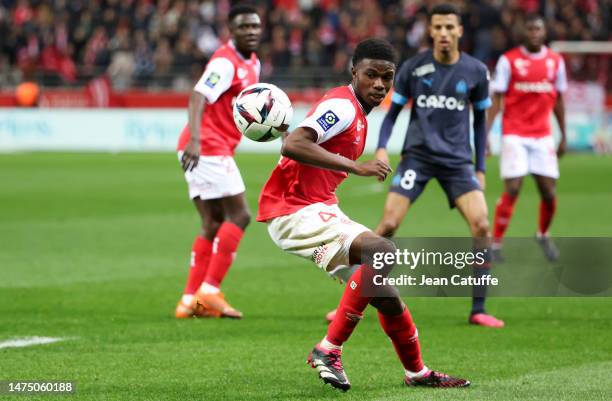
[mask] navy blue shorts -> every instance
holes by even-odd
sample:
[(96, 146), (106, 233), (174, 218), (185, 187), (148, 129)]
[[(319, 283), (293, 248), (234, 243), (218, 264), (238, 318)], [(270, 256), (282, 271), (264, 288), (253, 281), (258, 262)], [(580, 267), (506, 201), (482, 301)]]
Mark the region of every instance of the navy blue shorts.
[(447, 167), (421, 161), (411, 156), (405, 155), (400, 162), (393, 177), (391, 186), (389, 191), (397, 193), (407, 197), (414, 203), (423, 191), (429, 180), (433, 178), (437, 179), (446, 194), (450, 208), (455, 207), (455, 200), (460, 196), (474, 190), (482, 190), (478, 180), (475, 175), (474, 165), (468, 164), (455, 167)]

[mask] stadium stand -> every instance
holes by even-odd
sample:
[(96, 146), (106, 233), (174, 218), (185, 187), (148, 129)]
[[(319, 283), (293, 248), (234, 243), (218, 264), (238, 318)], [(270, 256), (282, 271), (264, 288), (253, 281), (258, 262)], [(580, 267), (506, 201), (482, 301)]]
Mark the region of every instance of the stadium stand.
[[(26, 80), (35, 80), (44, 87), (75, 87), (89, 85), (92, 80), (106, 73), (115, 90), (138, 88), (188, 91), (201, 72), (209, 56), (228, 36), (226, 16), (231, 3), (227, 0), (214, 1), (152, 0), (100, 0), (84, 1), (0, 0), (0, 87), (11, 88)], [(320, 87), (331, 86), (344, 79), (352, 49), (359, 40), (371, 36), (387, 37), (405, 58), (413, 54), (426, 44), (426, 5), (436, 1), (412, 0), (270, 0), (256, 2), (264, 19), (265, 33), (260, 53), (263, 64), (262, 79), (290, 88)], [(462, 44), (464, 49), (491, 66), (504, 51), (517, 43), (522, 21), (527, 14), (537, 12), (545, 16), (550, 40), (611, 41), (612, 0), (460, 0), (454, 2), (461, 8), (466, 32)], [(580, 67), (573, 72), (570, 65), (570, 75), (579, 75)], [(611, 91), (609, 79), (606, 88)]]

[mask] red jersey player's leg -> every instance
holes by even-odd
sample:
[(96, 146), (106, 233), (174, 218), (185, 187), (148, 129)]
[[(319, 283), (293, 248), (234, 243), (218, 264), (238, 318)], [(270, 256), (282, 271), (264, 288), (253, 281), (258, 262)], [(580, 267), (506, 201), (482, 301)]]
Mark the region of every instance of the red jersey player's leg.
[(493, 232), (492, 255), (492, 259), (499, 262), (503, 260), (501, 253), (503, 238), (512, 217), (515, 203), (518, 198), (522, 184), (523, 178), (521, 177), (504, 179), (504, 190), (497, 202), (493, 222)]
[(223, 295), (220, 291), (221, 284), (234, 260), (238, 246), (245, 230), (250, 221), (250, 214), (244, 194), (243, 193), (218, 200), (222, 206), (225, 219), (221, 225), (213, 241), (212, 254), (207, 272), (198, 294), (199, 301), (206, 307), (216, 311), (223, 316), (234, 318), (242, 318), (242, 313), (231, 307), (225, 300)]
[[(430, 370), (424, 364), (422, 360), (416, 327), (408, 310), (392, 287), (377, 288), (386, 293), (386, 297), (370, 297), (363, 295), (363, 287), (373, 278), (374, 270), (366, 264), (362, 264), (353, 274), (348, 281), (334, 317), (323, 340), (315, 346), (308, 359), (309, 363), (318, 370), (321, 378), (335, 387), (345, 390), (351, 387), (342, 365), (341, 357), (342, 345), (348, 340), (361, 318), (368, 303), (377, 308), (381, 325), (392, 342), (398, 356), (406, 371), (405, 384), (410, 385), (420, 385), (434, 387), (463, 387), (471, 384), (467, 380), (456, 378)], [(373, 259), (374, 253), (386, 252), (394, 255), (396, 248), (391, 242), (368, 231), (359, 235), (350, 245), (350, 262), (355, 263)], [(384, 268), (375, 274), (379, 274)]]
[(534, 175), (541, 198), (539, 212), (539, 224), (536, 238), (548, 260), (553, 262), (559, 259), (559, 251), (549, 235), (549, 229), (556, 211), (556, 179), (552, 177)]
[[(395, 233), (409, 209), (411, 204), (411, 199), (393, 192), (389, 192), (385, 203), (383, 216), (376, 229), (375, 232), (379, 235), (386, 238), (392, 237)], [(337, 310), (333, 310), (328, 312), (325, 317), (326, 321), (331, 322), (334, 320)]]
[[(245, 187), (238, 169), (233, 159), (228, 156), (200, 156), (197, 166), (192, 170), (184, 172), (188, 186), (190, 198), (193, 199), (202, 220), (203, 240), (195, 240), (195, 255), (183, 298), (177, 307), (176, 317), (219, 317), (241, 318), (243, 314), (229, 305), (220, 289), (221, 284), (233, 261), (239, 243), (250, 220), (250, 215), (244, 194)], [(193, 294), (194, 289), (198, 290)]]
[(223, 221), (223, 216), (221, 205), (215, 200), (203, 200), (196, 196), (193, 200), (193, 202), (201, 219), (201, 224), (202, 230), (195, 239), (193, 244), (191, 258), (190, 267), (187, 281), (183, 295), (176, 308), (175, 316), (178, 318), (201, 317), (215, 317), (219, 315), (218, 313), (198, 305), (195, 296), (203, 281), (207, 271), (212, 254), (212, 242), (216, 235), (219, 228)]

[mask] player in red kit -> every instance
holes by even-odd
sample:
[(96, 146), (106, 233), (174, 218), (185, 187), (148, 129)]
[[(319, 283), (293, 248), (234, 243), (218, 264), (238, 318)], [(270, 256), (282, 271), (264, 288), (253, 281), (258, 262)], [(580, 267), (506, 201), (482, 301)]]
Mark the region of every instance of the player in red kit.
[[(562, 93), (568, 88), (564, 62), (561, 56), (544, 46), (546, 32), (543, 19), (538, 16), (530, 16), (525, 23), (526, 32), (524, 45), (513, 49), (504, 54), (498, 61), (494, 79), (491, 84), (494, 95), (493, 105), (489, 114), (487, 127), (489, 131), (497, 113), (503, 109), (502, 124), (501, 175), (504, 180), (504, 192), (498, 200), (495, 212), (493, 234), (493, 259), (502, 260), (501, 249), (503, 237), (512, 215), (514, 206), (520, 191), (524, 175), (531, 174), (535, 179), (541, 198), (539, 213), (539, 223), (536, 238), (548, 259), (553, 262), (559, 258), (559, 252), (549, 235), (549, 230), (556, 208), (556, 181), (559, 177), (558, 158), (562, 156), (566, 147), (565, 114)], [(561, 133), (561, 140), (556, 150), (551, 130), (550, 117), (551, 111), (555, 114)]]
[(340, 183), (350, 174), (373, 177), (383, 181), (392, 169), (382, 160), (357, 161), (364, 149), (368, 126), (366, 117), (370, 110), (381, 103), (392, 86), (396, 68), (394, 48), (385, 40), (369, 39), (358, 44), (352, 59), (352, 84), (330, 90), (313, 108), (303, 122), (285, 138), (281, 152), (283, 156), (266, 183), (260, 195), (257, 220), (268, 224), (268, 231), (275, 244), (285, 251), (311, 260), (330, 275), (347, 283), (335, 316), (328, 328), (326, 336), (316, 345), (307, 360), (324, 382), (346, 391), (351, 386), (343, 367), (341, 358), (342, 348), (361, 319), (368, 303), (377, 308), (381, 326), (390, 339), (406, 371), (405, 384), (412, 386), (420, 385), (434, 387), (463, 387), (470, 384), (467, 380), (455, 378), (429, 369), (422, 362), (417, 331), (409, 311), (393, 288), (380, 286), (386, 297), (369, 297), (363, 290), (371, 281), (373, 271), (372, 258), (379, 252), (396, 252), (394, 244), (346, 216), (339, 207), (335, 192)]
[(228, 20), (232, 39), (222, 46), (213, 54), (202, 76), (195, 86), (189, 102), (189, 121), (179, 138), (178, 153), (188, 186), (189, 194), (201, 218), (201, 231), (196, 237), (193, 245), (190, 270), (184, 293), (176, 308), (175, 317), (180, 318), (197, 316), (202, 317), (220, 317), (241, 318), (243, 314), (228, 304), (220, 290), (220, 286), (235, 256), (237, 248), (250, 219), (250, 214), (244, 194), (245, 186), (233, 157), (235, 149), (241, 138), (241, 134), (236, 127), (232, 115), (232, 108), (235, 97), (246, 87), (259, 81), (260, 63), (255, 53), (261, 37), (261, 22), (255, 8), (245, 5), (236, 5), (229, 11)]

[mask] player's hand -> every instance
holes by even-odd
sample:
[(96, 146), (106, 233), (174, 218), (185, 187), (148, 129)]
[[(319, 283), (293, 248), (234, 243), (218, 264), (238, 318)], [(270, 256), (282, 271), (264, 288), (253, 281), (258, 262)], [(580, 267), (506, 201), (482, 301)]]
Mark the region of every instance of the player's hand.
[(387, 150), (383, 148), (380, 148), (376, 150), (375, 154), (375, 158), (382, 161), (388, 165), (390, 165), (389, 158)]
[(567, 145), (567, 141), (565, 137), (563, 136), (558, 146), (557, 152), (557, 156), (559, 159), (565, 154)]
[(198, 165), (200, 154), (200, 145), (199, 141), (194, 141), (190, 140), (186, 146), (181, 159), (181, 164), (184, 171), (191, 171)]
[(377, 177), (378, 181), (384, 181), (389, 173), (393, 171), (388, 164), (383, 161), (376, 159), (373, 160), (369, 160), (365, 162), (356, 164), (354, 171), (353, 170), (354, 174), (361, 176), (373, 176)]
[(481, 171), (477, 171), (476, 174), (476, 178), (477, 178), (482, 190), (484, 191), (486, 186), (486, 182), (485, 173)]

